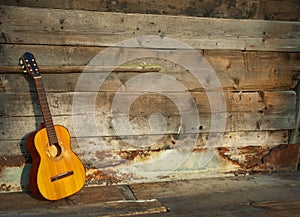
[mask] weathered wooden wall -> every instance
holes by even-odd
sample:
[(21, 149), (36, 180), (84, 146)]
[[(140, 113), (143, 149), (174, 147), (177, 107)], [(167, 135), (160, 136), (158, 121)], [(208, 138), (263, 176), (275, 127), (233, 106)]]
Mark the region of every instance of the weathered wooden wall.
[[(30, 159), (25, 147), (25, 139), (29, 132), (37, 129), (41, 118), (32, 81), (21, 74), (17, 65), (18, 58), (26, 51), (34, 52), (43, 74), (44, 83), (55, 123), (66, 126), (70, 131), (73, 149), (82, 159), (87, 169), (87, 183), (119, 182), (129, 180), (130, 177), (110, 173), (104, 169), (106, 162), (103, 158), (104, 153), (90, 153), (92, 157), (85, 153), (97, 145), (96, 135), (77, 139), (73, 128), (72, 117), (72, 102), (77, 82), (81, 72), (93, 57), (106, 48), (123, 40), (145, 35), (157, 35), (176, 39), (191, 46), (205, 57), (217, 74), (225, 94), (227, 107), (226, 128), (222, 142), (217, 150), (217, 154), (204, 169), (196, 164), (204, 151), (210, 128), (210, 108), (205, 91), (187, 70), (176, 64), (163, 60), (143, 59), (132, 62), (118, 68), (107, 78), (98, 94), (96, 103), (97, 121), (102, 137), (115, 151), (112, 159), (126, 159), (132, 162), (145, 162), (152, 158), (159, 158), (174, 146), (180, 125), (180, 115), (172, 102), (159, 94), (147, 94), (140, 98), (132, 105), (131, 114), (133, 126), (142, 136), (149, 131), (148, 119), (151, 114), (159, 112), (166, 116), (168, 127), (167, 132), (159, 142), (148, 147), (140, 148), (133, 147), (120, 139), (113, 129), (110, 112), (114, 94), (128, 79), (145, 72), (163, 73), (174, 77), (190, 91), (197, 105), (201, 122), (197, 144), (189, 158), (175, 174), (174, 178), (207, 176), (231, 173), (247, 173), (256, 171), (281, 170), (293, 170), (299, 156), (299, 146), (284, 146), (291, 142), (299, 144), (299, 87), (297, 91), (300, 65), (300, 43), (299, 2), (295, 0), (281, 1), (216, 1), (161, 1), (157, 2), (139, 1), (52, 1), (1, 1), (0, 76), (0, 184), (3, 191), (27, 189)], [(79, 94), (89, 96), (93, 90)], [(78, 140), (85, 141), (84, 147), (78, 144)], [(161, 135), (148, 135), (154, 138)], [(287, 156), (291, 162), (286, 162)]]
[(149, 14), (174, 15), (178, 15), (221, 18), (238, 19), (255, 19), (270, 20), (293, 21), (297, 21), (300, 19), (298, 13), (300, 9), (299, 1), (295, 0), (266, 0), (251, 0), (253, 1), (241, 0), (237, 1), (233, 0), (221, 0), (217, 1), (209, 0), (204, 0), (200, 1), (196, 0), (186, 0), (182, 1), (178, 0), (153, 1), (139, 0), (84, 0), (73, 1), (67, 0), (62, 0), (58, 2), (53, 1), (41, 0), (1, 0), (6, 5), (13, 5), (29, 7), (33, 7), (52, 8), (72, 10), (74, 9), (95, 11), (129, 13), (136, 13), (140, 14), (144, 13)]

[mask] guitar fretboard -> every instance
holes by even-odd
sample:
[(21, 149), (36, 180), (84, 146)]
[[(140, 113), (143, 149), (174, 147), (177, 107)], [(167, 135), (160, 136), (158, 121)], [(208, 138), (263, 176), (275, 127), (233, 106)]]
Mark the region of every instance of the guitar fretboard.
[(49, 107), (46, 95), (42, 81), (41, 77), (34, 77), (34, 80), (38, 96), (38, 98), (42, 113), (46, 129), (49, 141), (50, 144), (54, 144), (58, 143), (58, 141), (55, 130), (52, 118)]

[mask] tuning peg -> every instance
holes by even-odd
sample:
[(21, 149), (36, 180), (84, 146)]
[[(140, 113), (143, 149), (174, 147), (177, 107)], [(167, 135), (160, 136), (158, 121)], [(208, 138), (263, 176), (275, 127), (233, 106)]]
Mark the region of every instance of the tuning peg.
[(19, 59), (19, 64), (21, 65), (25, 64), (24, 63), (22, 59)]

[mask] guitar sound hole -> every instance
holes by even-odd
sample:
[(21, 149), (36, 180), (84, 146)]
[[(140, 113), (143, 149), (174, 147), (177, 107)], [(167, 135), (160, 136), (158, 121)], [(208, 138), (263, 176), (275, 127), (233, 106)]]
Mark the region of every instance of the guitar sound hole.
[(54, 158), (58, 158), (61, 154), (62, 153), (62, 149), (60, 145), (57, 143), (53, 143), (55, 144), (51, 144), (48, 148), (48, 152), (47, 150), (49, 157)]

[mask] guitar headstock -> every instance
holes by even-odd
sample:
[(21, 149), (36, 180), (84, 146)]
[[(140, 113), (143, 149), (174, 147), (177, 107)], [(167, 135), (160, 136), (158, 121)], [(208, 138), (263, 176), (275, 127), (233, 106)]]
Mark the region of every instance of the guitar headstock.
[(32, 53), (26, 52), (20, 57), (19, 61), (19, 65), (21, 65), (24, 73), (28, 73), (31, 77), (40, 77), (40, 74), (39, 69), (36, 62), (34, 57)]

